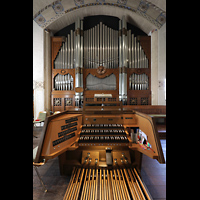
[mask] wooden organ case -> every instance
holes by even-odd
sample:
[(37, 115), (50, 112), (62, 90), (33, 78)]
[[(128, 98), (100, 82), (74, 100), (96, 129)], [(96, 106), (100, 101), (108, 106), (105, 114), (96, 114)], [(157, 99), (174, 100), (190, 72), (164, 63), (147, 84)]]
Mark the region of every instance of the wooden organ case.
[[(151, 40), (150, 36), (144, 36), (134, 35), (133, 31), (127, 29), (127, 24), (124, 17), (119, 22), (118, 30), (113, 29), (101, 22), (86, 30), (83, 30), (83, 26), (84, 20), (77, 19), (75, 23), (75, 28), (69, 32), (66, 36), (53, 36), (51, 40), (52, 58), (51, 62), (52, 68), (52, 81), (51, 104), (51, 108), (52, 112), (59, 111), (64, 111), (72, 107), (77, 107), (83, 104), (83, 101), (88, 102), (94, 101), (94, 94), (99, 93), (112, 94), (112, 98), (108, 99), (111, 101), (122, 101), (123, 105), (151, 105)], [(82, 87), (83, 91), (80, 95), (74, 91), (76, 87)], [(103, 99), (96, 99), (101, 101)]]

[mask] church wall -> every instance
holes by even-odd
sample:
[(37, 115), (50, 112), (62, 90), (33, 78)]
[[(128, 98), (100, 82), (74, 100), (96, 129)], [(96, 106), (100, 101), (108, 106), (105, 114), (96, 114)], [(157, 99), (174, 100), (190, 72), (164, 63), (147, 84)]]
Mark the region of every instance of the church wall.
[(166, 105), (165, 94), (165, 89), (166, 69), (166, 25), (162, 25), (164, 26), (160, 29), (155, 29), (150, 32), (151, 38), (151, 83), (152, 101), (152, 105)]
[(34, 20), (33, 23), (33, 79), (34, 99), (34, 118), (35, 120), (38, 116), (39, 112), (44, 110), (44, 52), (44, 33), (43, 29), (36, 24)]
[(165, 85), (166, 73), (166, 24), (164, 24), (158, 32), (158, 105), (166, 105), (165, 94), (166, 89)]
[(155, 30), (152, 30), (150, 34), (151, 34), (151, 86), (152, 102), (151, 100), (152, 105), (158, 105), (158, 33), (157, 29), (153, 29)]

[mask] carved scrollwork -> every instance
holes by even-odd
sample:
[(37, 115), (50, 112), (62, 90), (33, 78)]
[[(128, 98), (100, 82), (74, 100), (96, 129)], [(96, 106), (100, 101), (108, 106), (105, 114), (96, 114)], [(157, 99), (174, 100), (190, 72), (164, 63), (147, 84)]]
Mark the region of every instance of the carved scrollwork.
[(105, 74), (106, 70), (107, 69), (103, 66), (99, 66), (97, 69), (97, 73), (101, 75)]

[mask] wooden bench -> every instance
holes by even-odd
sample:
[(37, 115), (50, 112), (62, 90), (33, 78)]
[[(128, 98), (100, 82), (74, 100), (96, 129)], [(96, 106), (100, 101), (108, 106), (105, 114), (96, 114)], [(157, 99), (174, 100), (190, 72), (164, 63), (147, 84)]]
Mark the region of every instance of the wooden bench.
[[(149, 114), (149, 116), (155, 119), (157, 127), (158, 132), (160, 139), (166, 139), (166, 114)], [(161, 119), (159, 118), (164, 118), (164, 123), (159, 123), (157, 119)]]

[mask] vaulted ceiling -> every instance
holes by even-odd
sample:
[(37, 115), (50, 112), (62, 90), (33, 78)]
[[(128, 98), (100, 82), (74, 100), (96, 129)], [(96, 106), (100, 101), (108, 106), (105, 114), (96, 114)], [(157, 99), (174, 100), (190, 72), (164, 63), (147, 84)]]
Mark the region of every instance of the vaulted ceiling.
[(154, 29), (160, 29), (166, 21), (166, 0), (103, 0), (56, 0), (58, 1), (50, 0), (33, 0), (33, 19), (41, 28), (46, 29), (50, 29), (54, 33), (71, 24), (74, 23), (78, 16), (82, 19), (87, 16), (100, 15), (106, 15), (113, 16), (117, 17), (121, 19), (123, 15), (125, 15), (126, 21), (138, 27), (147, 34)]

